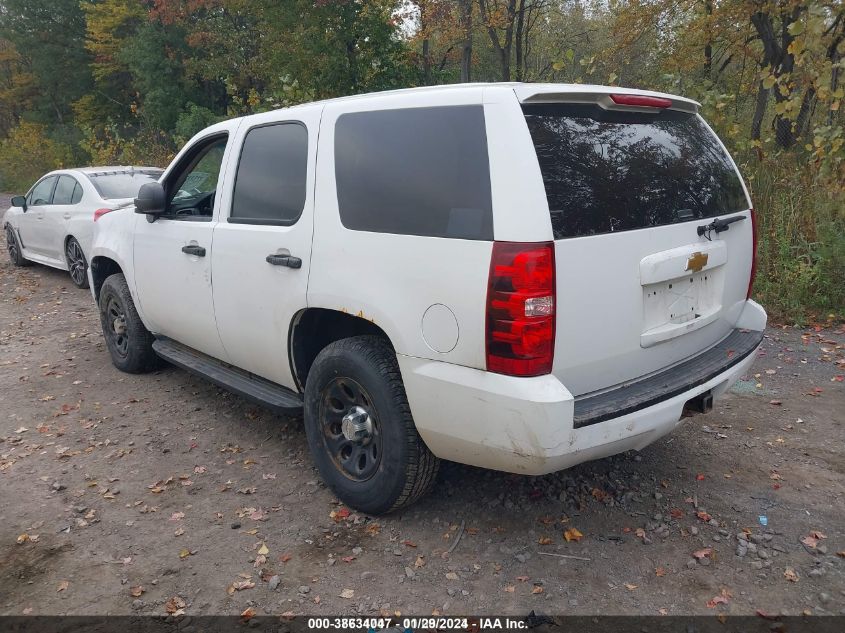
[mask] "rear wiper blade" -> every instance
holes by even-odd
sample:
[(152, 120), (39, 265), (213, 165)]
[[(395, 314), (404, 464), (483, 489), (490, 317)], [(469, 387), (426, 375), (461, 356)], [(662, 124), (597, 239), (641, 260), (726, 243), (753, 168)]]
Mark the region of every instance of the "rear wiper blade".
[(705, 236), (709, 241), (711, 238), (711, 233), (714, 232), (718, 234), (729, 229), (730, 224), (747, 219), (745, 215), (737, 215), (721, 219), (717, 219), (706, 225), (701, 225), (697, 227), (697, 234), (700, 236)]

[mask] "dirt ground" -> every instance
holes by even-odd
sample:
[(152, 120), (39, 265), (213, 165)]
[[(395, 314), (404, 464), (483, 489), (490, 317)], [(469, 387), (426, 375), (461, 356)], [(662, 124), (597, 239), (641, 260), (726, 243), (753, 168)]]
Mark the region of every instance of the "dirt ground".
[(7, 259), (3, 242), (0, 287), (0, 614), (162, 614), (181, 608), (188, 614), (239, 614), (249, 607), (259, 614), (526, 614), (532, 610), (550, 614), (845, 614), (845, 331), (770, 328), (755, 368), (709, 415), (687, 419), (680, 429), (640, 453), (628, 453), (541, 478), (521, 477), (446, 463), (431, 495), (404, 513), (376, 519), (347, 512), (322, 484), (312, 464), (300, 420), (279, 418), (174, 367), (141, 377), (121, 374), (110, 363), (90, 293), (75, 289), (65, 273), (38, 266), (16, 270)]

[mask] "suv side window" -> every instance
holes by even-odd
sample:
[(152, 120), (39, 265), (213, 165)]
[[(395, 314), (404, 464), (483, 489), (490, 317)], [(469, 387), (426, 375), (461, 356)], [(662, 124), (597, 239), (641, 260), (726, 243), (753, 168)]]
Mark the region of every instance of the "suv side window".
[(171, 174), (165, 186), (168, 198), (167, 211), (164, 216), (171, 220), (210, 221), (213, 213), (214, 201), (227, 141), (227, 135), (215, 137), (197, 146), (185, 157)]
[(340, 219), (346, 228), (355, 230), (425, 236), (483, 240), (493, 240), (493, 225), (489, 163), (483, 107), (479, 105), (409, 108), (343, 114), (338, 118), (335, 128), (335, 172)]
[(37, 183), (33, 188), (28, 196), (27, 202), (28, 206), (48, 205), (52, 203), (53, 189), (57, 179), (57, 176), (49, 176)]
[(239, 160), (234, 187), (231, 214), (228, 221), (233, 223), (290, 225), (295, 223), (302, 213), (306, 198), (308, 139), (307, 128), (300, 123), (291, 122), (261, 126), (251, 129), (245, 137)]
[(56, 186), (53, 197), (53, 204), (58, 205), (67, 205), (74, 204), (73, 198), (75, 190), (78, 186), (77, 182), (73, 177), (66, 175), (61, 175)]

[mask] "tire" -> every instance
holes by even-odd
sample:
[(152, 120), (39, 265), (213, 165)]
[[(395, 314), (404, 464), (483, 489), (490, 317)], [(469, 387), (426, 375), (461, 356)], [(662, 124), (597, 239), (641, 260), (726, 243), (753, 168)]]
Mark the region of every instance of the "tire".
[(14, 230), (10, 224), (7, 224), (5, 228), (5, 236), (7, 244), (7, 248), (12, 264), (17, 267), (23, 267), (30, 266), (31, 262), (23, 257), (21, 245)]
[(65, 246), (65, 256), (69, 274), (73, 283), (77, 288), (84, 289), (89, 288), (87, 273), (88, 271), (88, 264), (82, 249), (78, 242), (73, 236), (67, 239)]
[(144, 373), (155, 369), (161, 365), (159, 359), (152, 348), (154, 338), (141, 321), (133, 302), (124, 274), (113, 274), (106, 279), (100, 291), (99, 300), (100, 318), (106, 344), (115, 367), (127, 373)]
[[(375, 336), (360, 336), (335, 341), (319, 353), (308, 374), (305, 391), (304, 418), (309, 447), (322, 477), (341, 501), (359, 511), (372, 515), (386, 514), (412, 504), (430, 490), (438, 471), (439, 461), (427, 448), (418, 434), (410, 410), (394, 351), (383, 338)], [(363, 438), (349, 439), (356, 429)]]

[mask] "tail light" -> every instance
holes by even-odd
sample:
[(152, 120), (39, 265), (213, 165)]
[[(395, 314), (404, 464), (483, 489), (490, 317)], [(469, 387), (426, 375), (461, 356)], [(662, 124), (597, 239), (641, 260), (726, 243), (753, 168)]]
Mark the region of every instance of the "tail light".
[(757, 270), (757, 259), (758, 237), (755, 213), (753, 207), (750, 211), (750, 215), (752, 231), (752, 262), (748, 287), (747, 294), (747, 299), (751, 299), (752, 292)]
[(94, 211), (93, 221), (95, 222), (99, 219), (104, 215), (113, 211), (115, 209), (107, 208), (101, 208)]
[(555, 275), (554, 246), (552, 242), (536, 243), (494, 242), (489, 275), (486, 320), (486, 362), (488, 371), (515, 376), (535, 376), (550, 373), (552, 369), (555, 333)]

